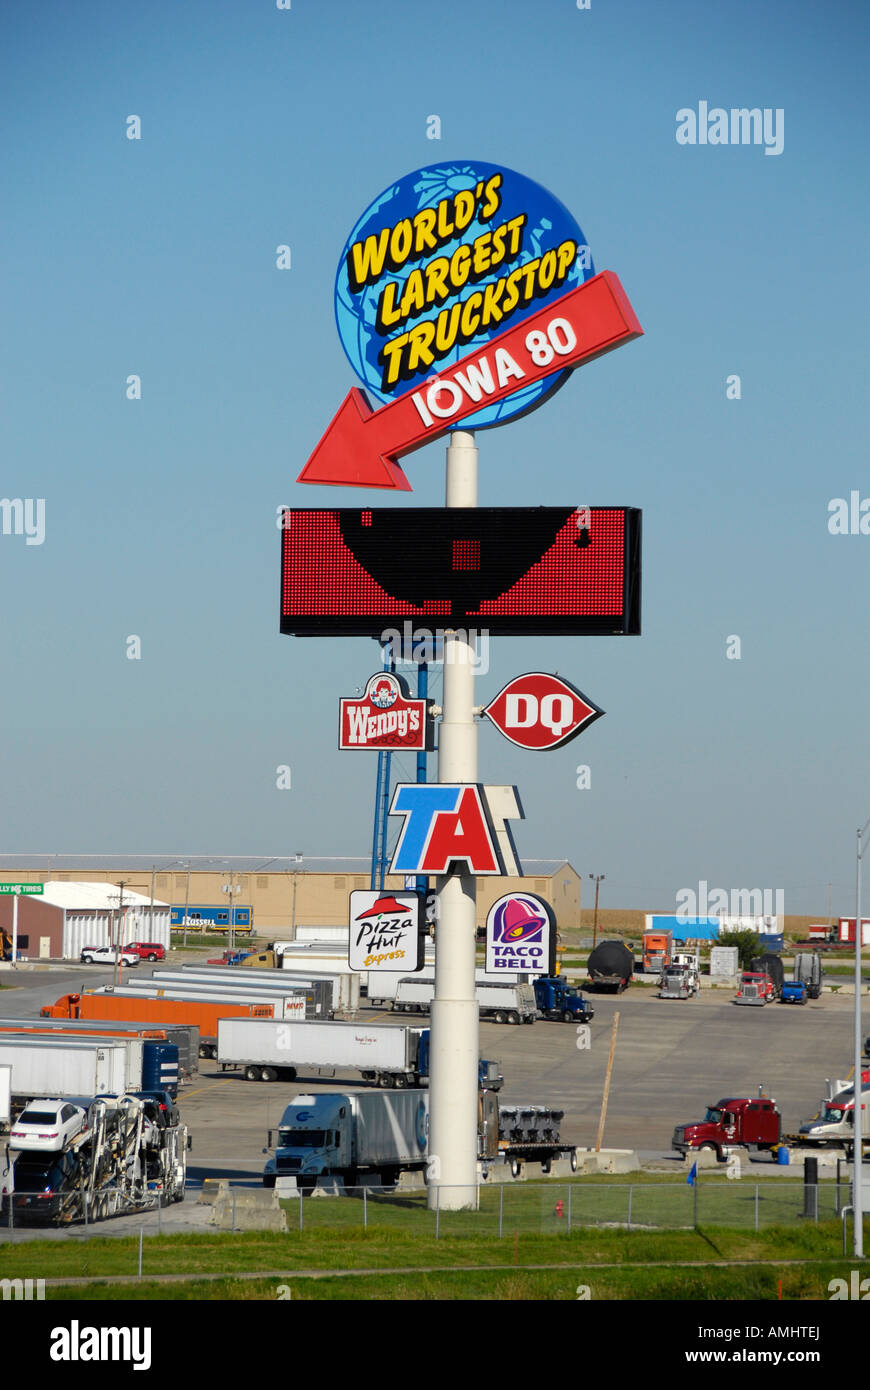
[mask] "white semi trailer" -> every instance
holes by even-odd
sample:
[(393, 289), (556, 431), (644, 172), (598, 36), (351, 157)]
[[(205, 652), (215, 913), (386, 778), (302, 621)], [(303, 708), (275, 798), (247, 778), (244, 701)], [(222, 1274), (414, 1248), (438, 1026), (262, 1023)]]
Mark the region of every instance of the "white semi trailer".
[[(37, 1097), (88, 1096), (123, 1093), (128, 1087), (128, 1049), (121, 1041), (111, 1043), (23, 1038), (19, 1035), (0, 1040), (0, 1066), (10, 1065), (12, 1096), (32, 1099)], [(140, 1089), (141, 1075), (132, 1079), (129, 1089)]]
[[(369, 972), (368, 1000), (371, 1005), (395, 1007), (398, 988), (403, 980), (414, 979), (422, 983), (434, 983), (434, 968), (430, 968), (427, 962), (427, 967), (414, 976), (408, 976), (407, 972)], [(506, 971), (495, 974), (478, 967), (475, 971), (475, 983), (510, 984), (517, 984), (521, 978), (517, 972)]]
[[(488, 1019), (497, 1023), (535, 1023), (538, 1013), (533, 987), (527, 983), (508, 984), (479, 982), (476, 986), (476, 994), (481, 1019)], [(401, 980), (398, 987), (394, 1007), (397, 1011), (420, 1012), (428, 1013), (434, 999), (435, 982), (411, 976)]]
[(377, 1082), (380, 1086), (401, 1088), (418, 1084), (422, 1029), (396, 1026), (314, 1021), (292, 1024), (269, 1020), (231, 1018), (218, 1021), (218, 1061), (222, 1068), (241, 1069), (248, 1080), (294, 1080), (300, 1071), (328, 1077), (344, 1077), (356, 1071), (364, 1080)]

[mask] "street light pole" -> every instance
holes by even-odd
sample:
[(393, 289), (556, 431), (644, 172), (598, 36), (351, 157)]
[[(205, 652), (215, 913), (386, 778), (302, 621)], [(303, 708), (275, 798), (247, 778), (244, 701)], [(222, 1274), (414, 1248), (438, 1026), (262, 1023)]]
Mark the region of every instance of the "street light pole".
[(854, 1257), (863, 1259), (863, 1212), (862, 1189), (863, 1134), (862, 1041), (861, 1010), (862, 934), (861, 912), (863, 837), (870, 824), (870, 817), (857, 833), (856, 878), (855, 976), (854, 1045), (855, 1049), (853, 1123), (853, 1227)]

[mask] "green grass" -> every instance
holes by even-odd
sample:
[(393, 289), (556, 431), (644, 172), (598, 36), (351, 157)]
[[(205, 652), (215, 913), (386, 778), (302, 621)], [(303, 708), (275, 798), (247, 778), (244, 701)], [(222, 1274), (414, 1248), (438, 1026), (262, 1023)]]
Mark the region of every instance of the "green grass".
[[(282, 1234), (268, 1232), (185, 1234), (150, 1238), (143, 1246), (143, 1276), (166, 1275), (240, 1274), (274, 1270), (394, 1270), (411, 1267), (486, 1269), (496, 1265), (645, 1266), (666, 1265), (681, 1261), (739, 1260), (767, 1265), (792, 1260), (831, 1261), (841, 1257), (841, 1229), (837, 1220), (799, 1226), (772, 1226), (757, 1232), (712, 1226), (696, 1230), (629, 1231), (624, 1229), (575, 1228), (572, 1232), (530, 1232), (505, 1224), (504, 1238), (442, 1231), (442, 1238), (384, 1226), (327, 1228)], [(139, 1237), (59, 1241), (25, 1241), (0, 1245), (0, 1277), (41, 1278), (84, 1277), (95, 1281), (137, 1274)]]

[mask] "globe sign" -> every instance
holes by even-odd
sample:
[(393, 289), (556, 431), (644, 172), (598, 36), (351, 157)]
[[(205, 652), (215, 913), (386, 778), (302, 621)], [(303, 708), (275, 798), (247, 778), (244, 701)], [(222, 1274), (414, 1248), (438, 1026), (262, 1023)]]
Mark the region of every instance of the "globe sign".
[(510, 970), (529, 971), (540, 974), (551, 971), (555, 949), (555, 917), (549, 904), (543, 899), (531, 894), (513, 893), (499, 898), (489, 910), (486, 923), (486, 967), (488, 971)]
[[(420, 168), (390, 185), (369, 206), (349, 233), (336, 275), (335, 312), (340, 341), (355, 372), (374, 398), (385, 403), (413, 390), (505, 330), (523, 321), (595, 275), (591, 254), (580, 227), (562, 203), (537, 183), (514, 171), (481, 161), (462, 161)], [(472, 430), (497, 425), (535, 408), (563, 384), (570, 371), (558, 371), (465, 418), (462, 428)]]

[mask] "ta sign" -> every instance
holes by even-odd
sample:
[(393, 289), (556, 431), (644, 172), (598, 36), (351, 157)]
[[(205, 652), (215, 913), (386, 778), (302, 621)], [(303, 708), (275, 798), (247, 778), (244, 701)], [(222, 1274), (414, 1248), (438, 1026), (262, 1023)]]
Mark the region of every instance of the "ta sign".
[(504, 687), (483, 711), (505, 737), (518, 746), (535, 750), (549, 750), (569, 742), (604, 713), (571, 684), (560, 677), (540, 672), (532, 672), (516, 677)]

